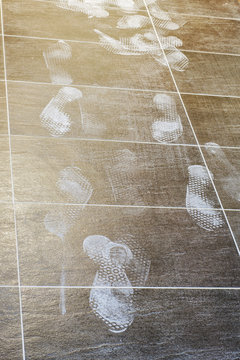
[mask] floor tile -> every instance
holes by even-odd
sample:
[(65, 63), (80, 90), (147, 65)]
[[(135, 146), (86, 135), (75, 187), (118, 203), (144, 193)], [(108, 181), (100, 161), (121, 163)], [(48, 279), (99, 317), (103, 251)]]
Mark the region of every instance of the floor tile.
[(76, 360), (80, 358), (89, 359), (116, 359), (123, 358), (127, 360), (135, 358), (142, 360), (148, 359), (155, 360), (163, 359), (194, 360), (237, 360), (239, 356), (238, 336), (240, 295), (238, 291), (206, 291), (146, 290), (141, 290), (137, 296), (135, 317), (131, 326), (125, 332), (119, 333), (110, 332), (102, 321), (95, 316), (88, 303), (89, 290), (67, 289), (67, 312), (64, 316), (59, 314), (58, 299), (58, 290), (46, 289), (25, 289), (23, 293), (23, 310), (27, 359), (57, 359)]
[[(99, 88), (75, 87), (79, 93), (81, 110), (78, 101), (67, 102), (61, 111), (68, 114), (71, 120), (71, 124), (67, 129), (58, 129), (54, 126), (55, 122), (48, 110), (50, 108), (54, 98), (59, 99), (62, 92), (67, 91), (67, 89), (59, 86), (22, 83), (14, 83), (10, 82), (8, 86), (9, 104), (11, 124), (11, 133), (19, 135), (58, 136), (81, 138), (108, 139), (130, 141), (153, 142), (164, 142), (165, 136), (159, 138), (154, 131), (154, 125), (158, 124), (158, 121), (176, 121), (176, 116), (180, 116), (182, 129), (181, 133), (168, 139), (175, 143), (197, 144), (195, 140), (184, 110), (177, 94), (148, 92), (115, 90), (111, 89)], [(172, 119), (163, 111), (159, 110), (157, 103), (158, 99), (166, 99), (172, 102)], [(49, 112), (46, 121), (44, 116), (45, 112)], [(56, 107), (60, 109), (61, 105), (58, 105), (58, 100), (56, 100)]]
[(238, 1), (232, 0), (228, 0), (226, 3), (226, 0), (203, 0), (199, 1), (193, 0), (186, 1), (182, 0), (159, 0), (158, 3), (161, 8), (166, 11), (175, 11), (181, 13), (185, 13), (198, 15), (211, 16), (227, 17), (240, 18), (240, 14)]
[(0, 139), (0, 178), (1, 182), (0, 193), (0, 201), (10, 201), (11, 203), (12, 198), (11, 187), (11, 183), (9, 153), (9, 141), (7, 136), (1, 136)]
[[(112, 54), (97, 44), (85, 43), (67, 43), (35, 39), (13, 38), (6, 37), (5, 41), (8, 73), (8, 80), (18, 80), (40, 82), (50, 82), (49, 72), (44, 61), (43, 51), (51, 53), (50, 57), (57, 52), (65, 52), (60, 55), (65, 58), (63, 65), (61, 60), (53, 59), (50, 65), (51, 70), (50, 73), (53, 82), (68, 84), (91, 85), (132, 88), (159, 90), (167, 90), (174, 91), (174, 86), (170, 74), (167, 67), (154, 60), (150, 55), (136, 56), (129, 56)], [(51, 50), (53, 45), (55, 50)], [(67, 57), (70, 61), (65, 61)]]
[[(5, 0), (4, 4), (5, 34), (13, 35), (32, 36), (72, 40), (93, 41), (97, 41), (98, 37), (94, 30), (97, 29), (107, 33), (111, 36), (114, 34), (119, 36), (124, 30), (117, 28), (117, 22), (127, 13), (119, 7), (115, 6), (106, 6), (105, 10), (109, 15), (105, 17), (98, 17), (90, 16), (79, 11), (72, 11), (57, 5), (52, 1), (13, 0)], [(147, 16), (147, 12), (139, 10), (128, 14)], [(93, 2), (91, 2), (92, 10), (94, 7)], [(148, 28), (151, 28), (151, 24), (149, 21)], [(131, 31), (137, 32), (137, 29)]]
[[(202, 165), (202, 159), (197, 147), (179, 146), (114, 143), (108, 142), (49, 139), (25, 138), (13, 137), (12, 142), (13, 168), (15, 188), (15, 197), (17, 201), (31, 201), (81, 203), (108, 204), (139, 205), (185, 206), (186, 188), (188, 181), (188, 167), (192, 165)], [(61, 181), (65, 182), (65, 176), (84, 189), (84, 194), (71, 193), (71, 185), (68, 191), (61, 183)], [(62, 185), (65, 191), (59, 190)]]
[(178, 87), (181, 92), (195, 93), (210, 94), (240, 96), (239, 76), (240, 72), (240, 56), (219, 55), (202, 53), (187, 52), (186, 54), (189, 60), (189, 65), (186, 71), (180, 73), (175, 71), (174, 74)]
[(0, 288), (1, 315), (0, 328), (1, 345), (0, 350), (0, 358), (5, 359), (22, 360), (21, 330), (20, 325), (19, 302), (19, 297), (18, 288), (11, 289), (9, 288)]
[[(127, 273), (133, 285), (142, 286), (240, 286), (239, 278), (240, 272), (239, 258), (232, 238), (226, 225), (214, 231), (208, 231), (197, 225), (186, 209), (151, 209), (74, 206), (23, 204), (17, 204), (18, 237), (21, 278), (22, 285), (61, 285), (63, 272), (66, 286), (91, 286), (99, 266), (89, 258), (84, 246), (84, 241), (88, 236), (97, 235), (106, 237), (114, 243), (123, 244), (128, 247), (135, 256), (133, 263), (139, 264), (134, 279), (128, 268)], [(62, 228), (64, 223), (69, 226), (66, 231)], [(147, 274), (142, 281), (141, 273)], [(74, 218), (69, 216), (74, 213)], [(141, 255), (136, 255), (136, 250)]]
[(221, 148), (216, 144), (209, 143), (203, 150), (208, 166), (214, 177), (214, 181), (218, 191), (220, 197), (223, 204), (224, 208), (229, 209), (240, 209), (240, 165), (239, 161), (240, 153), (240, 149), (231, 149)]
[(195, 16), (191, 16), (175, 15), (174, 20), (177, 23), (181, 23), (185, 24), (177, 30), (172, 33), (182, 40), (183, 44), (182, 48), (189, 50), (216, 52), (239, 54), (240, 50), (239, 42), (237, 40), (240, 35), (240, 22), (235, 20), (229, 20), (210, 18), (204, 18)]
[(237, 98), (206, 96), (182, 95), (183, 101), (185, 105), (195, 132), (197, 136), (199, 143), (203, 145), (209, 142), (213, 142), (218, 144), (221, 146), (240, 146), (240, 136), (239, 117), (240, 99)]
[(6, 102), (5, 84), (4, 81), (0, 81), (0, 134), (8, 134), (7, 113)]
[(1, 214), (0, 225), (1, 223), (1, 230), (0, 245), (1, 249), (0, 258), (0, 285), (18, 285), (17, 272), (16, 244), (14, 223), (14, 219), (13, 210), (11, 205), (4, 204), (0, 204)]

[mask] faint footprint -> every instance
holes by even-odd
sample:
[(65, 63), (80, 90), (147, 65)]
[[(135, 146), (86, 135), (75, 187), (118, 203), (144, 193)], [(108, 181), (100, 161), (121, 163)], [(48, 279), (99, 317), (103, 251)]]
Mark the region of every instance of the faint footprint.
[(53, 137), (62, 136), (71, 131), (72, 119), (71, 121), (70, 115), (64, 112), (64, 109), (67, 104), (76, 101), (78, 102), (79, 110), (79, 123), (81, 123), (82, 128), (84, 127), (83, 118), (80, 100), (82, 97), (82, 92), (76, 88), (70, 87), (64, 87), (59, 90), (58, 94), (54, 97), (52, 99), (44, 109), (40, 115), (42, 126), (46, 128), (50, 133)]
[(72, 202), (79, 203), (83, 204), (83, 206), (74, 206), (66, 205), (57, 210), (54, 210), (47, 213), (44, 219), (44, 225), (46, 230), (60, 238), (62, 242), (62, 248), (63, 258), (61, 276), (60, 282), (62, 287), (61, 291), (60, 300), (60, 308), (63, 315), (66, 313), (65, 300), (65, 252), (64, 250), (65, 238), (67, 234), (74, 225), (84, 208), (84, 204), (88, 202), (91, 196), (93, 191), (92, 187), (90, 183), (82, 174), (80, 169), (76, 167), (67, 167), (60, 172), (58, 181), (57, 182), (57, 186), (60, 192), (66, 195), (68, 200)]
[(223, 215), (221, 210), (215, 209), (216, 205), (215, 193), (209, 176), (206, 167), (198, 165), (188, 166), (189, 181), (187, 186), (186, 201), (186, 207), (188, 212), (194, 221), (202, 228), (209, 231), (213, 231), (220, 228), (224, 225), (224, 220)]
[(216, 173), (218, 174), (218, 178), (225, 192), (235, 200), (240, 202), (240, 174), (238, 170), (231, 164), (223, 151), (219, 145), (215, 143), (210, 142), (205, 144), (206, 150), (210, 156), (210, 160), (214, 162), (214, 169), (216, 169)]
[(169, 66), (173, 69), (180, 72), (185, 71), (185, 70), (188, 66), (189, 62), (188, 58), (178, 49), (174, 46), (165, 47), (163, 46), (165, 52), (166, 58), (165, 57), (163, 53), (160, 55), (154, 55), (153, 58), (158, 62), (165, 66)]
[(178, 115), (175, 101), (173, 97), (169, 95), (163, 94), (158, 94), (152, 99), (157, 108), (162, 114), (162, 117), (152, 123), (152, 134), (153, 138), (159, 142), (166, 143), (175, 141), (183, 134), (183, 129), (180, 116)]
[(157, 4), (154, 3), (149, 5), (149, 11), (154, 18), (158, 19), (158, 24), (157, 24), (155, 19), (155, 24), (157, 27), (169, 30), (175, 30), (179, 29), (180, 26), (172, 21), (171, 18), (168, 13), (162, 10), (161, 10)]
[[(139, 186), (136, 180), (136, 176), (138, 169), (137, 158), (134, 152), (127, 149), (116, 151), (116, 155), (112, 157), (110, 161), (105, 168), (112, 191), (113, 196), (116, 203), (125, 205), (144, 206), (144, 201), (143, 203), (142, 197), (139, 191)], [(144, 208), (138, 208), (140, 212), (144, 210)]]
[(49, 70), (51, 81), (54, 84), (71, 84), (73, 80), (70, 75), (66, 70), (67, 65), (72, 56), (71, 46), (63, 41), (61, 40), (49, 47), (43, 53), (46, 65)]
[(90, 294), (90, 305), (94, 312), (108, 327), (111, 332), (123, 332), (130, 326), (134, 319), (134, 315), (135, 311), (133, 303), (133, 291), (132, 286), (126, 274), (126, 267), (130, 262), (133, 256), (128, 246), (112, 242), (106, 237), (98, 235), (94, 235), (86, 238), (83, 243), (83, 248), (87, 255), (100, 267), (96, 274), (93, 284), (94, 287), (104, 287), (102, 288), (92, 288)]

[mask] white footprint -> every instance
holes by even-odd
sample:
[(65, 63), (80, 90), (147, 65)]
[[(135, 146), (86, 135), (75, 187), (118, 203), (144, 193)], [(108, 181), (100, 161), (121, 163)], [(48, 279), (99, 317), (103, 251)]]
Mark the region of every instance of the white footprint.
[[(135, 311), (133, 303), (133, 291), (132, 286), (126, 274), (126, 267), (130, 262), (132, 260), (133, 256), (129, 248), (125, 245), (112, 242), (106, 237), (98, 235), (94, 235), (86, 238), (83, 243), (83, 249), (87, 254), (99, 267), (93, 283), (94, 288), (90, 291), (90, 305), (94, 312), (108, 327), (111, 332), (123, 332), (130, 326), (134, 319), (134, 315)], [(95, 288), (97, 287), (104, 287), (102, 288)]]
[(50, 74), (51, 82), (54, 84), (65, 84), (67, 85), (72, 83), (72, 79), (69, 73), (67, 72), (66, 67), (68, 63), (72, 56), (71, 46), (63, 41), (61, 40), (49, 47), (43, 53), (43, 57), (44, 55), (45, 62)]
[(109, 16), (109, 12), (105, 10), (103, 5), (103, 1), (97, 1), (91, 2), (87, 0), (55, 0), (55, 5), (59, 7), (67, 10), (76, 12), (80, 12), (90, 17), (104, 18)]
[(156, 55), (159, 53), (159, 44), (156, 42), (150, 41), (141, 34), (137, 34), (131, 37), (125, 38), (121, 38), (119, 41), (105, 34), (100, 31), (95, 29), (94, 31), (99, 35), (100, 45), (110, 52), (114, 54), (121, 55), (143, 55), (147, 54)]
[(174, 46), (165, 47), (164, 49), (166, 57), (166, 59), (164, 55), (165, 54), (158, 55), (154, 55), (153, 58), (158, 62), (165, 66), (169, 66), (173, 69), (177, 71), (182, 72), (188, 67), (189, 61), (187, 57), (178, 49)]
[(158, 94), (154, 97), (153, 101), (159, 111), (161, 112), (162, 116), (157, 120), (153, 122), (152, 127), (152, 134), (153, 138), (159, 142), (164, 143), (172, 142), (177, 140), (183, 133), (183, 129), (180, 116), (178, 115), (175, 101), (173, 97), (169, 95), (163, 94)]
[(171, 20), (171, 18), (168, 13), (160, 9), (158, 5), (154, 3), (149, 5), (149, 11), (154, 18), (158, 19), (158, 25), (156, 22), (155, 24), (157, 27), (168, 30), (175, 30), (179, 29), (179, 25)]
[(82, 92), (76, 88), (70, 87), (64, 87), (59, 90), (56, 96), (52, 99), (44, 109), (40, 115), (41, 121), (42, 126), (48, 130), (52, 136), (56, 137), (65, 135), (71, 131), (72, 119), (71, 121), (70, 115), (64, 112), (64, 109), (67, 104), (76, 101), (78, 102), (79, 110), (79, 123), (81, 123), (81, 126), (84, 127), (80, 100), (82, 97)]
[(218, 144), (209, 142), (204, 145), (206, 149), (211, 158), (209, 159), (215, 164), (216, 173), (218, 174), (218, 178), (224, 190), (229, 196), (236, 201), (240, 202), (240, 174), (238, 170), (232, 165), (226, 156), (224, 152)]
[(221, 210), (215, 209), (216, 206), (214, 190), (213, 190), (211, 181), (208, 173), (206, 167), (198, 165), (188, 166), (189, 181), (187, 186), (186, 199), (186, 207), (188, 212), (194, 221), (202, 228), (209, 231), (213, 231), (220, 228), (224, 225), (224, 220), (223, 215)]
[[(138, 170), (137, 157), (134, 153), (127, 149), (123, 149), (116, 152), (116, 156), (112, 157), (106, 168), (105, 168), (112, 191), (113, 196), (116, 203), (123, 204), (139, 206), (145, 206), (139, 191), (139, 185), (135, 182), (136, 174)], [(139, 211), (143, 211), (145, 208), (139, 208)]]

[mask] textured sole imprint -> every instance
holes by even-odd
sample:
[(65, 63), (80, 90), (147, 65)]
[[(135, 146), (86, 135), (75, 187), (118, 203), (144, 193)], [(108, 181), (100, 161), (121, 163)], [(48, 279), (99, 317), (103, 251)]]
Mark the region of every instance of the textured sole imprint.
[[(111, 332), (123, 332), (130, 326), (134, 319), (135, 310), (133, 304), (133, 291), (132, 286), (126, 274), (126, 267), (134, 257), (128, 246), (110, 241), (107, 237), (97, 235), (87, 236), (83, 243), (83, 248), (86, 253), (99, 267), (93, 283), (94, 288), (91, 290), (90, 294), (89, 303), (95, 314), (98, 317), (106, 324)], [(126, 287), (123, 289), (115, 287)], [(104, 288), (95, 288), (97, 287), (106, 287)]]
[(55, 0), (54, 2), (56, 6), (57, 6), (66, 10), (77, 12), (80, 12), (90, 17), (104, 18), (109, 16), (109, 12), (104, 9), (103, 2), (101, 1), (95, 1), (95, 5), (93, 2), (92, 5), (89, 1), (79, 0)]
[(173, 142), (177, 140), (183, 133), (183, 129), (181, 119), (177, 112), (175, 100), (172, 96), (163, 94), (157, 94), (153, 99), (153, 101), (158, 110), (162, 113), (162, 116), (157, 120), (153, 122), (152, 127), (152, 137), (159, 142), (164, 143)]
[(51, 81), (54, 84), (63, 84), (67, 85), (72, 83), (72, 79), (69, 73), (65, 69), (68, 63), (72, 56), (71, 46), (64, 41), (60, 40), (55, 44), (47, 48), (48, 49), (42, 53), (44, 57), (46, 65), (49, 70)]
[(240, 174), (238, 170), (232, 165), (226, 156), (224, 152), (218, 144), (210, 142), (205, 144), (205, 148), (214, 163), (216, 167), (216, 170), (218, 174), (218, 178), (225, 192), (233, 199), (240, 202)]
[(225, 224), (223, 215), (221, 210), (215, 209), (215, 203), (207, 197), (214, 194), (208, 193), (214, 191), (212, 187), (211, 181), (206, 168), (203, 166), (198, 165), (188, 166), (189, 182), (187, 186), (186, 199), (186, 207), (188, 212), (197, 225), (204, 229), (209, 231), (213, 231), (221, 228)]
[[(185, 71), (188, 66), (189, 62), (188, 58), (178, 49), (174, 46), (169, 46), (171, 47), (167, 47), (163, 50), (165, 51), (166, 59), (163, 54), (157, 56), (153, 56), (155, 60), (165, 66), (169, 66), (173, 69), (177, 71), (181, 72)], [(167, 57), (167, 62), (166, 60)]]
[(72, 120), (68, 114), (64, 112), (64, 109), (67, 104), (72, 102), (77, 101), (79, 105), (79, 124), (84, 127), (81, 107), (80, 100), (82, 97), (82, 92), (76, 88), (70, 87), (64, 87), (59, 90), (57, 95), (53, 98), (43, 110), (40, 116), (42, 126), (47, 129), (52, 136), (56, 137), (65, 135), (71, 131)]

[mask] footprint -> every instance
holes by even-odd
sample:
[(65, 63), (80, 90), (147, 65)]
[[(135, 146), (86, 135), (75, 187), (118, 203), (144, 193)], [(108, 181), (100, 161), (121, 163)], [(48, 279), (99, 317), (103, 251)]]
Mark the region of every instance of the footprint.
[(68, 63), (72, 56), (71, 46), (63, 41), (61, 40), (49, 47), (43, 53), (46, 65), (49, 70), (51, 81), (54, 84), (63, 84), (67, 85), (72, 83), (72, 79), (70, 75), (65, 69)]
[(221, 228), (224, 224), (224, 220), (223, 215), (221, 210), (215, 209), (216, 205), (215, 195), (209, 175), (207, 171), (206, 167), (198, 165), (188, 166), (189, 181), (187, 186), (186, 201), (186, 207), (188, 212), (194, 221), (202, 228), (209, 231), (213, 231)]
[[(127, 264), (129, 264), (133, 257), (133, 255), (128, 246), (112, 242), (106, 237), (98, 235), (93, 235), (86, 238), (83, 243), (83, 249), (87, 254), (99, 267), (93, 283), (94, 288), (91, 289), (89, 302), (91, 307), (96, 315), (106, 324), (111, 332), (124, 332), (132, 323), (134, 319), (134, 315), (135, 311), (133, 303), (133, 291), (132, 286), (127, 276), (125, 271)], [(104, 287), (102, 288), (96, 288), (97, 287)]]
[(164, 49), (166, 57), (166, 59), (163, 53), (161, 55), (153, 56), (154, 59), (158, 62), (165, 66), (169, 66), (173, 69), (177, 71), (182, 72), (188, 67), (189, 61), (187, 57), (178, 49), (174, 46), (165, 47)]
[(144, 35), (138, 34), (131, 37), (125, 38), (121, 38), (119, 41), (107, 35), (96, 29), (94, 31), (99, 35), (100, 41), (100, 45), (108, 51), (114, 54), (121, 55), (140, 55), (151, 54), (151, 55), (159, 53), (159, 44), (156, 42), (150, 41), (145, 38)]
[(70, 87), (64, 87), (59, 90), (56, 96), (52, 98), (52, 99), (44, 109), (40, 115), (41, 121), (42, 126), (48, 130), (52, 136), (56, 137), (65, 135), (71, 131), (72, 119), (71, 121), (70, 115), (64, 112), (64, 109), (67, 104), (76, 101), (78, 102), (79, 110), (79, 123), (84, 127), (81, 107), (80, 100), (82, 97), (82, 92), (76, 88)]
[(86, 0), (55, 0), (55, 5), (61, 8), (72, 11), (76, 12), (80, 12), (90, 17), (104, 18), (109, 16), (109, 12), (104, 9), (103, 5), (103, 1), (98, 1), (92, 2), (92, 3)]
[(180, 26), (172, 21), (171, 18), (168, 13), (160, 9), (158, 5), (154, 3), (149, 5), (149, 11), (152, 16), (158, 20), (158, 22), (155, 20), (154, 22), (157, 27), (168, 30), (175, 30), (179, 29)]
[[(113, 196), (116, 203), (124, 205), (144, 206), (144, 201), (143, 203), (142, 197), (139, 191), (139, 185), (136, 181), (136, 175), (138, 171), (137, 157), (136, 157), (135, 153), (127, 149), (116, 151), (116, 155), (112, 157), (110, 161), (105, 168), (112, 191)], [(144, 208), (138, 208), (140, 212), (144, 210)]]
[(172, 96), (164, 94), (158, 94), (152, 99), (157, 108), (162, 114), (162, 117), (152, 123), (152, 137), (159, 142), (164, 143), (172, 142), (177, 140), (183, 133), (183, 129), (180, 116), (178, 115), (174, 98)]
[(216, 169), (216, 173), (221, 184), (224, 190), (230, 197), (236, 201), (240, 202), (240, 176), (239, 172), (229, 161), (224, 152), (219, 145), (215, 143), (210, 142), (205, 144), (206, 150), (210, 157), (210, 161), (214, 163), (214, 169)]

